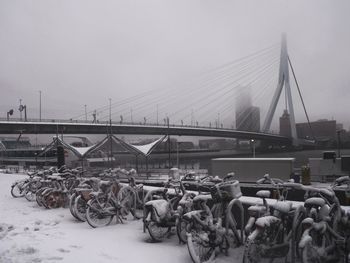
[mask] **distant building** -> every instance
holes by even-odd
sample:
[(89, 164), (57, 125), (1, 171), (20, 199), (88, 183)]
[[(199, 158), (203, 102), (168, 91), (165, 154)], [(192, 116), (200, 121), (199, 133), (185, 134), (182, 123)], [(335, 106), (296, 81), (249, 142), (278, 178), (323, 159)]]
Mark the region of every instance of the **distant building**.
[(246, 131), (259, 132), (260, 130), (260, 109), (257, 107), (251, 106), (243, 110), (236, 112), (236, 128), (237, 130)]
[[(313, 139), (313, 135), (314, 135), (317, 141), (322, 144), (326, 146), (331, 146), (329, 145), (335, 141), (336, 141), (337, 133), (336, 134), (337, 128), (336, 121), (334, 120), (329, 120), (324, 119), (314, 122), (310, 122), (310, 127), (309, 125), (308, 123), (297, 123), (296, 126), (298, 138), (307, 139)], [(310, 129), (310, 128), (311, 125), (312, 133)]]
[(32, 145), (28, 137), (20, 137), (22, 138), (14, 137), (0, 137), (0, 161), (1, 165), (8, 166), (26, 167), (40, 165), (38, 166), (51, 165), (49, 166), (56, 165), (57, 159), (55, 150), (50, 151), (43, 155), (38, 155), (42, 152), (43, 145)]
[[(177, 139), (171, 138), (170, 141), (170, 146), (171, 150), (176, 150), (178, 146), (179, 151), (180, 150), (190, 150), (195, 149), (195, 146), (193, 142), (189, 141), (177, 141)], [(155, 152), (167, 152), (168, 150), (169, 145), (168, 141), (163, 141), (155, 148)]]
[(221, 150), (227, 150), (235, 148), (235, 142), (234, 140), (226, 139), (208, 139), (204, 140), (199, 140), (199, 148), (202, 149)]
[(287, 110), (284, 110), (283, 114), (280, 118), (279, 120), (280, 130), (279, 134), (282, 136), (291, 137), (291, 128), (290, 119), (290, 115)]
[(236, 102), (236, 115), (235, 113), (236, 121), (236, 128), (237, 130), (248, 131), (252, 131), (256, 132), (260, 131), (260, 110), (258, 107), (254, 107), (252, 103), (251, 95), (250, 91), (251, 92), (249, 87), (242, 87), (240, 93), (237, 97)]

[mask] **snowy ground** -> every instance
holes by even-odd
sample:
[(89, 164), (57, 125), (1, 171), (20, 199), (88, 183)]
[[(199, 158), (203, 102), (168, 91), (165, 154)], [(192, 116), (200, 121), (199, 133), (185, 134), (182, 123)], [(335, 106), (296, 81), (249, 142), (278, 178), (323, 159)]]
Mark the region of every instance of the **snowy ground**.
[[(10, 193), (11, 183), (26, 176), (21, 175), (7, 174), (0, 174), (0, 263), (61, 262), (97, 263), (112, 262), (132, 263), (139, 262), (150, 262), (155, 263), (162, 262), (173, 263), (177, 262), (190, 263), (191, 260), (185, 245), (179, 245), (175, 234), (161, 243), (151, 243), (147, 233), (142, 232), (142, 222), (131, 220), (124, 224), (113, 224), (107, 227), (96, 229), (91, 228), (87, 223), (77, 222), (71, 215), (68, 209), (56, 209), (50, 210), (39, 207), (35, 202), (29, 202), (23, 198), (13, 198)], [(242, 247), (231, 251), (229, 257), (221, 255), (217, 258), (217, 263), (229, 262), (233, 263), (242, 261)]]

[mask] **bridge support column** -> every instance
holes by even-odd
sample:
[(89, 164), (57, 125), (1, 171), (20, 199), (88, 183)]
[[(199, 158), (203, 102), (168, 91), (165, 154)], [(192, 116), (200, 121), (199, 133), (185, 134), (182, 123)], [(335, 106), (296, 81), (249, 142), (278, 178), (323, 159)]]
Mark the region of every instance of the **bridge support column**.
[(290, 116), (291, 136), (293, 140), (293, 145), (296, 146), (298, 145), (298, 141), (296, 129), (294, 111), (291, 92), (289, 74), (288, 54), (287, 47), (286, 35), (283, 33), (282, 38), (281, 53), (280, 58), (279, 77), (278, 84), (273, 97), (262, 129), (265, 132), (269, 132), (271, 124), (280, 96), (282, 92), (283, 87), (285, 87), (286, 97), (287, 102), (288, 100), (288, 105), (285, 106), (288, 107)]

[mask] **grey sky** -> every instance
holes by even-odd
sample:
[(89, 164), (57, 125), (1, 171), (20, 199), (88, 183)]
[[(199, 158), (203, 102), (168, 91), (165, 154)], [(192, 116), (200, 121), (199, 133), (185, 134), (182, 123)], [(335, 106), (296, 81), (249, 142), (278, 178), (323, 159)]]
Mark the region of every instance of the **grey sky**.
[[(132, 1), (44, 0), (21, 1), (13, 0), (0, 0), (0, 116), (5, 118), (7, 109), (18, 108), (19, 97), (27, 105), (29, 117), (39, 117), (39, 90), (42, 90), (43, 106), (43, 118), (70, 118), (84, 113), (84, 104), (91, 110), (108, 104), (108, 98), (112, 98), (113, 102), (153, 89), (181, 89), (182, 82), (201, 73), (279, 42), (283, 31), (287, 33), (289, 54), (293, 62), (311, 119), (333, 118), (349, 127), (350, 123), (347, 112), (350, 96), (350, 20), (350, 1), (344, 0), (335, 1), (315, 0), (266, 1), (257, 0), (231, 1), (203, 0), (199, 1), (137, 0)], [(305, 121), (300, 103), (295, 101), (296, 121)], [(177, 109), (170, 107), (166, 110), (161, 105), (160, 119)], [(135, 118), (143, 119), (135, 110)], [(113, 117), (119, 121), (119, 113)], [(17, 110), (14, 116), (20, 116)]]

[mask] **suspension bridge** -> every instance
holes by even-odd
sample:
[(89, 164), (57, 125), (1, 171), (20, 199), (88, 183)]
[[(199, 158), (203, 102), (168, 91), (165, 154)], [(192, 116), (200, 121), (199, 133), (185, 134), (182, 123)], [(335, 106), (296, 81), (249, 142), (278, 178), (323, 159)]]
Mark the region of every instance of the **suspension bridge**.
[[(87, 112), (85, 107), (85, 113), (66, 120), (53, 119), (47, 120), (41, 119), (22, 119), (9, 118), (0, 120), (0, 134), (129, 134), (193, 136), (219, 137), (257, 140), (296, 145), (302, 143), (297, 137), (289, 71), (291, 69), (307, 120), (309, 122), (307, 113), (288, 53), (286, 37), (282, 36), (282, 45), (274, 45), (205, 72), (196, 78), (184, 83), (176, 84), (170, 89), (159, 89), (148, 91), (126, 99), (111, 103), (111, 98), (109, 105)], [(283, 89), (285, 96), (285, 111), (288, 112), (290, 130), (288, 134), (278, 134), (271, 132), (271, 126)], [(260, 129), (260, 116), (266, 114), (262, 127)]]

